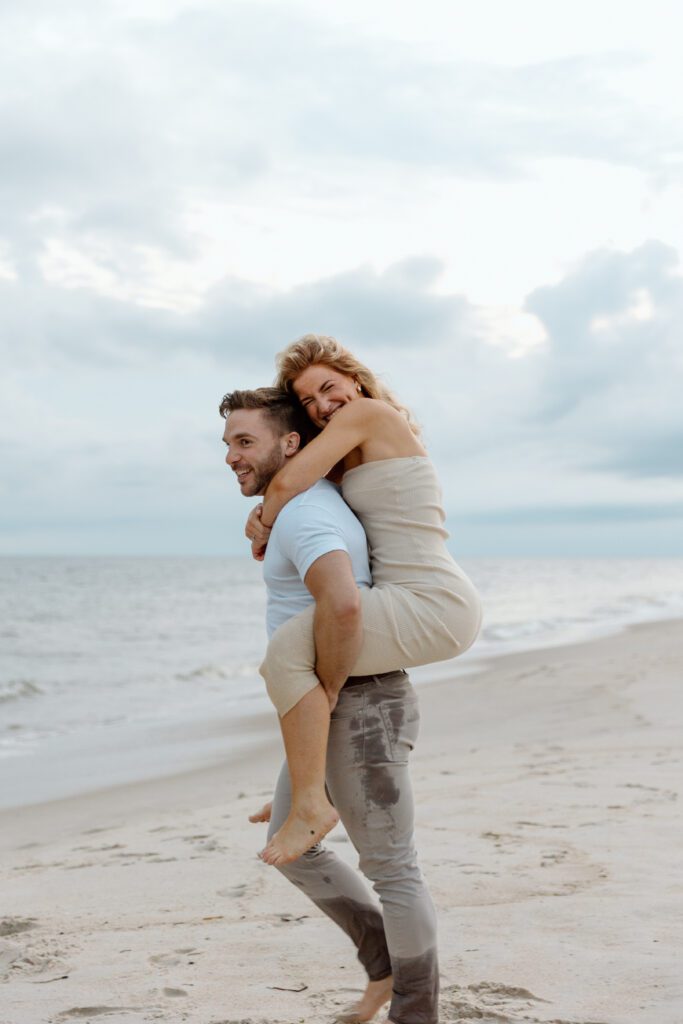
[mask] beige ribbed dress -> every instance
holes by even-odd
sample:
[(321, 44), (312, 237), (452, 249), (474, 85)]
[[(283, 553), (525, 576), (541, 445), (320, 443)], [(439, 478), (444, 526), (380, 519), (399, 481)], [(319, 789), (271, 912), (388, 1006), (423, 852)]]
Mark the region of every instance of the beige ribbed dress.
[[(431, 461), (421, 455), (365, 463), (346, 472), (341, 485), (344, 498), (361, 520), (368, 539), (374, 587), (361, 590), (363, 645), (352, 675), (370, 675), (450, 659), (465, 651), (475, 640), (481, 624), (481, 604), (474, 586), (447, 551), (440, 487)], [(303, 696), (317, 685), (313, 628), (314, 605), (281, 625), (272, 636), (260, 671), (266, 682), (268, 693), (280, 716), (286, 714)]]

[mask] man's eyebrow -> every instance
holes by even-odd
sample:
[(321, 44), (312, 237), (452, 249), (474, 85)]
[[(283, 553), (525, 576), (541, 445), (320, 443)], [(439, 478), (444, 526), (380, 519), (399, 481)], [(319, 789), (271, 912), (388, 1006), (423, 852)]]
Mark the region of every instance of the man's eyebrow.
[[(246, 431), (230, 434), (230, 439), (239, 440), (245, 438), (255, 439), (255, 435), (253, 435)], [(228, 442), (224, 436), (223, 441), (227, 444)]]

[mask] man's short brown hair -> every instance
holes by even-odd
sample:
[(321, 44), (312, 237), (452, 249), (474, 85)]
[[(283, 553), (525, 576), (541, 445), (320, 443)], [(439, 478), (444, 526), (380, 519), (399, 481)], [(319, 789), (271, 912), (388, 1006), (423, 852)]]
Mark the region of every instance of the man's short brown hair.
[(295, 404), (287, 391), (273, 387), (262, 387), (254, 390), (236, 390), (223, 396), (219, 409), (220, 414), (225, 420), (231, 412), (244, 409), (262, 410), (268, 418), (275, 433), (279, 436), (291, 432), (298, 432), (304, 444), (308, 434), (307, 419), (299, 406)]

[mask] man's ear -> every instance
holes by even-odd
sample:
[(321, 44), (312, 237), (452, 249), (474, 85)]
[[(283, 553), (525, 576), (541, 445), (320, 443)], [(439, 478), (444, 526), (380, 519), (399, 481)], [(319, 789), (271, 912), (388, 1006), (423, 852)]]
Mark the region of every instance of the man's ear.
[(285, 449), (284, 453), (286, 457), (290, 457), (298, 451), (301, 443), (301, 438), (298, 432), (291, 432), (286, 436)]

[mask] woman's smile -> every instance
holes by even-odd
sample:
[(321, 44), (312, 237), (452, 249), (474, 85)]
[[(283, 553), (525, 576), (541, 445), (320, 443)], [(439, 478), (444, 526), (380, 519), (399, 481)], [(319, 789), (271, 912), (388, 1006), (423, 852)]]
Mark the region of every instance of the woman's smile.
[(360, 392), (354, 379), (332, 368), (322, 364), (313, 364), (305, 369), (293, 383), (293, 389), (306, 413), (316, 426), (324, 427), (342, 406), (360, 397)]

